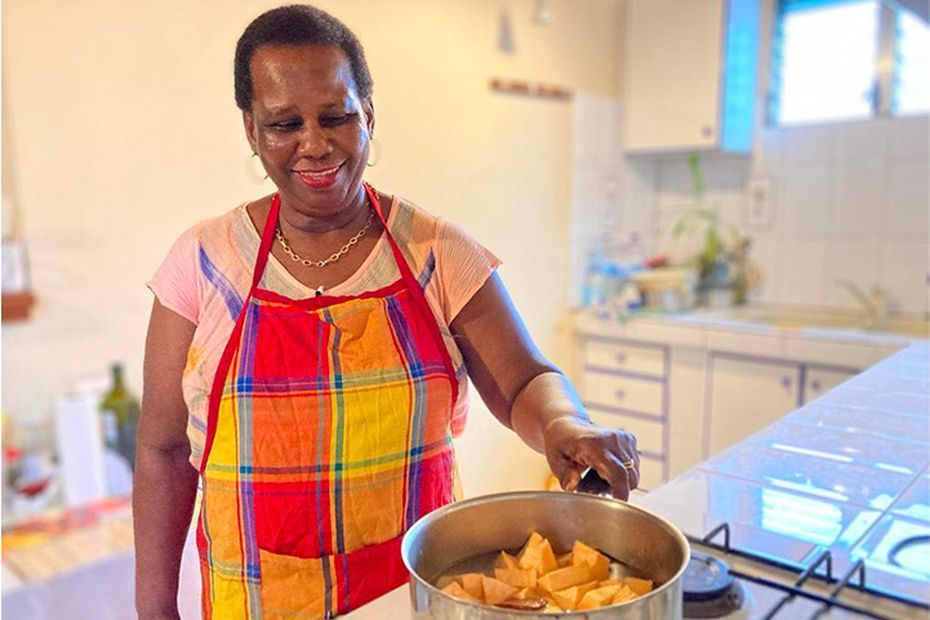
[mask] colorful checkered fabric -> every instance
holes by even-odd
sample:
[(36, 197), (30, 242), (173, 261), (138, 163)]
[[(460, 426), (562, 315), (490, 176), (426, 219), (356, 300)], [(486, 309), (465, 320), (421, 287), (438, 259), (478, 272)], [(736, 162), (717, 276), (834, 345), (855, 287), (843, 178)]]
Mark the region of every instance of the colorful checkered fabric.
[(408, 578), (399, 554), (401, 536), (419, 517), (453, 500), (453, 466), (450, 424), (457, 383), (449, 355), (423, 293), (392, 239), (402, 277), (390, 286), (357, 296), (291, 299), (257, 287), (267, 256), (279, 206), (277, 197), (269, 217), (255, 269), (254, 284), (221, 360), (210, 402), (207, 440), (202, 464), (203, 498), (198, 534), (203, 580), (204, 618), (286, 619), (323, 617), (348, 611), (402, 584)]

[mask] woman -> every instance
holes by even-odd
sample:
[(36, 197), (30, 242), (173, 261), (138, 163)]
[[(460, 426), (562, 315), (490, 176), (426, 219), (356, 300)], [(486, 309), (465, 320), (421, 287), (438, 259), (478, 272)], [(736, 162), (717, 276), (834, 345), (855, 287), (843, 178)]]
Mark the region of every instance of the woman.
[(205, 618), (316, 618), (349, 611), (402, 584), (407, 579), (399, 554), (400, 537), (417, 518), (453, 500), (454, 460), (451, 438), (463, 429), (468, 376), (494, 415), (534, 449), (543, 453), (565, 489), (573, 489), (590, 466), (624, 499), (638, 483), (638, 459), (632, 434), (592, 426), (567, 379), (536, 350), (495, 271), (499, 261), (462, 231), (399, 198), (386, 195), (362, 182), (375, 123), (371, 79), (360, 43), (340, 21), (310, 6), (290, 6), (270, 11), (253, 20), (237, 43), (234, 88), (249, 143), (279, 191), (190, 228), (177, 242), (149, 285), (156, 295), (146, 345), (144, 403), (139, 433), (134, 503), (137, 562), (137, 606), (141, 619), (177, 618), (178, 567), (200, 477), (203, 497), (196, 534), (203, 579), (203, 613)]

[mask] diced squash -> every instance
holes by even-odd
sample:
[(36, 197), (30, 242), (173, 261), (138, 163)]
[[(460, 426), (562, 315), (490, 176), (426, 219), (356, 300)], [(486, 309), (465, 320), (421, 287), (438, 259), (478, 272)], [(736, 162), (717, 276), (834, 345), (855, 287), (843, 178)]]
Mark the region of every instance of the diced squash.
[(453, 581), (440, 590), (453, 597), (462, 600), (475, 603), (481, 603), (482, 601), (473, 597), (467, 592), (463, 588), (457, 581)]
[(482, 576), (482, 582), (484, 594), (484, 602), (490, 605), (494, 605), (505, 600), (512, 598), (520, 589), (493, 578)]
[(519, 568), (516, 558), (505, 551), (501, 551), (494, 568), (515, 569)]
[(452, 583), (457, 581), (457, 576), (446, 575), (439, 578), (436, 583), (436, 587), (444, 591), (446, 587)]
[(518, 558), (518, 564), (520, 568), (536, 570), (537, 574), (541, 575), (557, 569), (558, 565), (554, 553), (548, 540), (544, 539), (540, 543), (533, 545), (527, 544)]
[(599, 584), (594, 581), (573, 586), (552, 593), (552, 597), (559, 606), (565, 610), (575, 610), (581, 598), (589, 591), (595, 589)]
[(592, 581), (578, 585), (578, 590), (579, 600), (585, 594), (589, 591), (594, 590), (600, 586), (599, 582), (593, 581)]
[(637, 598), (637, 594), (627, 586), (622, 586), (618, 592), (614, 596), (610, 604), (614, 605), (622, 603)]
[(614, 597), (621, 589), (615, 586), (606, 586), (594, 589), (588, 592), (582, 597), (577, 606), (578, 610), (596, 609), (608, 605)]
[(545, 538), (537, 532), (533, 531), (524, 545), (524, 549), (528, 547), (536, 546), (542, 543)]
[(609, 558), (596, 550), (578, 541), (573, 544), (572, 557), (572, 565), (586, 564), (591, 568), (592, 578), (599, 580), (608, 580), (610, 563)]
[(538, 585), (549, 592), (553, 593), (560, 590), (591, 581), (590, 568), (586, 565), (580, 565), (576, 566), (570, 566), (552, 571), (545, 574), (538, 578)]
[(535, 587), (537, 583), (537, 575), (536, 570), (515, 568), (510, 569), (504, 568), (497, 568), (494, 572), (495, 579), (518, 588), (524, 588)]
[(634, 592), (636, 594), (641, 596), (647, 594), (653, 590), (653, 581), (649, 580), (632, 577), (625, 577), (623, 580), (624, 585)]
[(573, 586), (565, 589), (556, 591), (552, 593), (553, 598), (560, 607), (565, 610), (574, 610), (579, 598), (578, 590), (578, 586)]
[(479, 573), (467, 573), (465, 574), (459, 575), (458, 580), (461, 584), (464, 590), (471, 596), (479, 600), (484, 600), (485, 596), (483, 588), (483, 582), (484, 576)]
[(547, 603), (544, 613), (560, 613), (564, 611), (591, 610), (625, 602), (652, 591), (654, 583), (650, 580), (632, 577), (619, 578), (619, 565), (611, 563), (609, 557), (576, 540), (571, 552), (556, 557), (550, 542), (537, 532), (533, 532), (517, 556), (501, 551), (494, 564), (493, 577), (478, 572), (442, 577), (437, 581), (437, 587), (447, 594), (463, 601), (496, 605), (510, 599), (544, 599)]

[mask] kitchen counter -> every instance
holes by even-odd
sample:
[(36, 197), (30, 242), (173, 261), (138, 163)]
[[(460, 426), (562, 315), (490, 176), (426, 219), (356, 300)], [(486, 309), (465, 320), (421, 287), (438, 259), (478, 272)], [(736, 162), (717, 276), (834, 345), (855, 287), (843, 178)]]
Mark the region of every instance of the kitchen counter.
[[(833, 554), (835, 574), (842, 574), (855, 560), (864, 559), (870, 585), (930, 604), (930, 556), (925, 537), (930, 535), (930, 349), (926, 342), (917, 342), (720, 454), (687, 471), (636, 502), (669, 519), (689, 535), (700, 539), (721, 523), (730, 522), (733, 545), (766, 556), (803, 564), (823, 547)], [(895, 555), (894, 545), (915, 537), (925, 542), (908, 546)]]
[(866, 329), (861, 326), (862, 319), (855, 314), (806, 312), (758, 306), (748, 306), (720, 309), (700, 309), (671, 313), (640, 310), (622, 319), (607, 318), (593, 309), (583, 309), (571, 314), (571, 328), (578, 334), (648, 341), (679, 348), (712, 349), (716, 351), (742, 353), (748, 352), (811, 362), (830, 361), (822, 358), (825, 351), (842, 351), (847, 365), (865, 368), (907, 346), (930, 338), (930, 325), (927, 321), (900, 319), (886, 322), (883, 329)]
[[(722, 522), (730, 522), (733, 544), (764, 555), (802, 563), (823, 547), (832, 551), (835, 574), (842, 574), (855, 559), (865, 559), (870, 585), (930, 603), (930, 559), (924, 546), (900, 552), (896, 564), (890, 553), (895, 544), (909, 537), (930, 535), (930, 345), (918, 341), (712, 459), (705, 461), (650, 493), (630, 500), (667, 518), (689, 535), (700, 538)], [(346, 616), (355, 620), (410, 617), (409, 590), (404, 586)]]

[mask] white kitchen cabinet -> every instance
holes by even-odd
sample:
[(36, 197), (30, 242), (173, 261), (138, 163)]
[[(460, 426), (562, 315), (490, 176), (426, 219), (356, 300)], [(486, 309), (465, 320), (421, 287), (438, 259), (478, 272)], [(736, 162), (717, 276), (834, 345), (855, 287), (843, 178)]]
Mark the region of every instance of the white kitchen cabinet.
[(623, 63), (623, 144), (628, 154), (715, 150), (746, 153), (750, 148), (755, 105), (760, 12), (760, 0), (629, 0), (626, 4)]
[(755, 433), (811, 400), (816, 398), (858, 373), (858, 369), (793, 362), (788, 360), (761, 358), (729, 354), (711, 353), (707, 369), (709, 388), (706, 416), (708, 432), (704, 457), (709, 457)]
[(799, 406), (798, 397), (801, 378), (800, 368), (796, 364), (774, 360), (733, 357), (722, 355), (712, 355), (709, 361), (707, 378), (710, 384), (706, 422), (708, 429), (706, 456), (713, 455), (769, 425)]
[(641, 454), (640, 489), (649, 491), (667, 481), (669, 473), (668, 381), (669, 348), (625, 339), (587, 338), (581, 337), (577, 359), (581, 366), (573, 369), (580, 395), (592, 420), (601, 426), (626, 430), (634, 434)]
[(623, 322), (594, 319), (592, 315), (580, 314), (573, 321), (574, 344), (570, 372), (590, 416), (600, 425), (628, 430), (637, 436), (642, 455), (643, 488), (648, 490), (756, 432), (818, 397), (909, 342), (905, 339), (889, 335), (872, 335), (838, 332), (834, 338), (824, 331), (760, 328), (757, 324), (717, 319), (709, 322), (697, 315), (643, 316)]
[(806, 374), (803, 386), (803, 401), (806, 402), (817, 398), (838, 385), (858, 374), (858, 370), (849, 368), (831, 367), (827, 367), (815, 365), (806, 367)]

